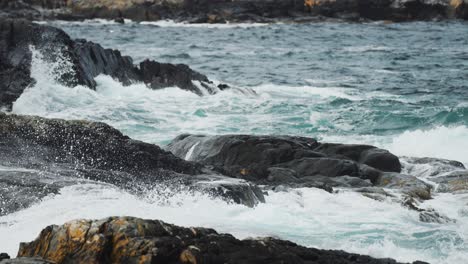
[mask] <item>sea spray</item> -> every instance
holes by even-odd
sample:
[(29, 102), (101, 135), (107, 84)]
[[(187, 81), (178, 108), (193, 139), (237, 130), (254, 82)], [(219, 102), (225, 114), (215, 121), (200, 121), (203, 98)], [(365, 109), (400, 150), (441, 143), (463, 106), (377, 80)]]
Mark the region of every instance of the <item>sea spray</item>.
[(292, 190), (288, 192), (270, 192), (265, 203), (253, 208), (235, 204), (229, 204), (200, 193), (175, 192), (169, 201), (162, 196), (153, 194), (149, 190), (145, 197), (132, 195), (109, 185), (93, 184), (83, 184), (63, 188), (58, 195), (48, 197), (40, 203), (21, 211), (0, 218), (0, 234), (3, 238), (0, 247), (12, 255), (16, 253), (19, 242), (32, 240), (46, 226), (52, 224), (60, 224), (73, 219), (82, 218), (97, 219), (113, 215), (128, 215), (150, 219), (157, 219), (185, 226), (200, 226), (214, 228), (221, 232), (229, 232), (240, 238), (260, 236), (274, 236), (294, 241), (303, 245), (329, 249), (338, 249), (381, 257), (393, 257), (400, 261), (424, 260), (433, 263), (452, 263), (446, 260), (460, 260), (467, 257), (466, 238), (467, 225), (466, 216), (457, 212), (467, 203), (468, 196), (445, 195), (431, 203), (432, 207), (458, 220), (455, 224), (430, 224), (420, 222), (417, 213), (390, 201), (376, 201), (354, 192), (343, 190), (335, 194), (312, 188)]

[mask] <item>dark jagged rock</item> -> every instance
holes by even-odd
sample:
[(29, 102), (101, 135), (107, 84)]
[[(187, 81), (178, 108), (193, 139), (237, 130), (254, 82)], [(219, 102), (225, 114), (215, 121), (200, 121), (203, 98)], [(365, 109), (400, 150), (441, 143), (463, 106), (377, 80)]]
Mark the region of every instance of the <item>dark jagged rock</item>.
[[(26, 87), (33, 85), (35, 81), (31, 75), (32, 48), (41, 53), (44, 61), (53, 64), (61, 64), (52, 73), (58, 82), (71, 87), (78, 85), (84, 85), (94, 89), (96, 85), (94, 78), (100, 74), (106, 74), (118, 80), (126, 85), (136, 82), (144, 82), (151, 88), (156, 89), (175, 86), (201, 95), (205, 93), (214, 93), (219, 90), (203, 75), (190, 69), (187, 65), (180, 64), (176, 65), (146, 60), (138, 66), (134, 66), (132, 58), (123, 55), (117, 50), (105, 49), (98, 44), (84, 40), (73, 41), (66, 33), (59, 29), (47, 26), (31, 23), (25, 20), (0, 19), (0, 107), (10, 109), (13, 103), (22, 93)], [(198, 81), (200, 86), (195, 85), (192, 81)]]
[(119, 50), (105, 49), (98, 44), (81, 39), (76, 39), (74, 45), (74, 49), (80, 59), (79, 60), (81, 68), (85, 70), (86, 79), (91, 80), (93, 88), (95, 86), (94, 77), (95, 77), (101, 74), (105, 74), (111, 76), (124, 84), (128, 85), (134, 80), (139, 80), (138, 68), (134, 67), (132, 58), (128, 56), (122, 56)]
[(220, 196), (228, 200), (251, 206), (264, 201), (263, 195), (256, 185), (241, 180), (231, 179), (205, 168), (200, 164), (183, 160), (157, 146), (132, 139), (106, 124), (84, 121), (69, 121), (26, 116), (10, 115), (0, 112), (0, 186), (5, 186), (0, 191), (0, 196), (5, 203), (0, 211), (1, 215), (26, 207), (50, 193), (57, 193), (62, 187), (76, 184), (84, 180), (89, 180), (110, 183), (119, 187), (138, 192), (165, 186), (187, 186), (188, 190), (204, 191), (216, 196)]
[(84, 70), (79, 65), (79, 59), (74, 52), (73, 42), (66, 33), (61, 30), (51, 27), (39, 25), (22, 20), (4, 20), (0, 19), (0, 107), (5, 107), (10, 108), (12, 103), (18, 98), (26, 87), (34, 83), (34, 79), (31, 78), (31, 67), (32, 53), (29, 47), (33, 46), (44, 54), (44, 60), (51, 62), (61, 61), (60, 57), (63, 55), (67, 56), (71, 64), (70, 71), (57, 73), (57, 80), (62, 82), (67, 85), (72, 86), (80, 84), (93, 87), (94, 84), (92, 80), (85, 78)]
[(100, 220), (75, 220), (60, 226), (55, 225), (47, 227), (42, 231), (37, 239), (29, 243), (21, 243), (17, 257), (40, 257), (58, 264), (63, 263), (200, 263), (208, 264), (227, 263), (313, 263), (372, 264), (396, 264), (396, 260), (388, 259), (376, 259), (368, 256), (353, 254), (335, 250), (325, 250), (302, 247), (292, 242), (271, 238), (260, 238), (240, 240), (228, 234), (219, 234), (215, 230), (206, 228), (188, 228), (180, 227), (155, 220), (146, 220), (130, 217), (112, 217)]
[(413, 176), (401, 174), (401, 166), (398, 157), (385, 150), (366, 145), (359, 145), (320, 143), (311, 138), (287, 136), (262, 136), (240, 135), (208, 136), (196, 135), (181, 135), (173, 140), (166, 148), (179, 157), (214, 167), (214, 169), (232, 177), (245, 179), (260, 184), (265, 184), (270, 186), (287, 185), (293, 187), (315, 187), (327, 190), (333, 187), (359, 188), (369, 186), (374, 186), (399, 189), (405, 194), (422, 199), (429, 199), (431, 194), (431, 186)]
[(68, 121), (57, 119), (48, 119), (36, 117), (13, 115), (0, 113), (0, 135), (2, 147), (0, 151), (4, 163), (6, 158), (12, 164), (18, 163), (31, 164), (71, 163), (85, 167), (87, 166), (103, 170), (114, 170), (132, 173), (164, 169), (187, 174), (195, 174), (200, 172), (200, 166), (195, 163), (185, 161), (154, 145), (131, 139), (107, 124), (87, 121)]
[[(149, 60), (146, 60), (140, 63), (138, 72), (139, 76), (138, 79), (149, 85), (152, 89), (157, 89), (174, 86), (180, 87), (193, 92), (199, 95), (204, 95), (203, 90), (205, 90), (211, 94), (215, 93), (217, 90), (208, 79), (207, 77), (191, 69), (187, 65), (181, 64), (177, 64), (177, 65), (165, 63), (161, 63)], [(196, 86), (192, 81), (199, 81), (201, 88)]]
[(55, 0), (19, 0), (17, 1), (3, 1), (3, 12), (0, 11), (0, 16), (35, 19), (56, 19), (77, 20), (97, 18), (103, 18), (121, 21), (126, 18), (138, 21), (151, 21), (165, 19), (171, 19), (193, 23), (260, 22), (268, 23), (282, 21), (303, 23), (335, 19), (350, 21), (385, 20), (398, 21), (430, 20), (435, 19), (468, 19), (468, 3), (464, 0), (325, 0), (321, 1), (313, 0), (245, 0), (241, 1), (219, 0), (173, 0), (169, 1), (161, 0), (120, 0), (116, 1), (100, 0), (75, 0), (71, 1)]
[[(392, 171), (399, 171), (400, 165), (398, 158), (387, 151), (370, 146), (362, 145), (352, 145), (319, 143), (314, 139), (310, 138), (286, 136), (260, 136), (238, 135), (212, 136), (182, 135), (172, 141), (167, 148), (177, 156), (217, 167), (232, 176), (245, 178), (256, 181), (281, 178), (277, 175), (287, 175), (289, 179), (308, 176), (321, 175), (329, 177), (350, 176), (376, 181), (380, 173), (377, 169), (384, 171), (388, 168)], [(378, 168), (363, 166), (373, 164)], [(378, 174), (373, 176), (372, 171)]]
[(0, 253), (0, 261), (7, 259), (10, 259), (10, 256), (8, 254), (4, 253)]

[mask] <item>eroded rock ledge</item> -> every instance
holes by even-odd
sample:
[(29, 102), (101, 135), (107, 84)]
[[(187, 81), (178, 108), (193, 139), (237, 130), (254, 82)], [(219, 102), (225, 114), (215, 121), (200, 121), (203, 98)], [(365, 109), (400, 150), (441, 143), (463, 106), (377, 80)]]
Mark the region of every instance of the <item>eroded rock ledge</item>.
[[(102, 220), (75, 220), (60, 226), (53, 225), (45, 228), (35, 240), (29, 243), (21, 243), (18, 254), (19, 260), (26, 258), (37, 257), (57, 264), (64, 263), (188, 263), (192, 264), (243, 263), (247, 264), (270, 263), (327, 263), (356, 264), (360, 263), (375, 264), (394, 264), (399, 263), (391, 259), (378, 259), (363, 255), (353, 254), (335, 250), (323, 250), (303, 247), (291, 242), (273, 238), (255, 238), (240, 240), (228, 234), (219, 234), (215, 230), (207, 228), (189, 228), (181, 227), (156, 220), (147, 220), (131, 217), (110, 217)], [(417, 260), (414, 264), (424, 264)]]
[[(14, 101), (21, 95), (25, 88), (33, 85), (37, 81), (31, 75), (33, 55), (32, 49), (39, 52), (44, 62), (51, 65), (43, 65), (39, 67), (56, 67), (48, 78), (54, 78), (58, 82), (71, 87), (78, 85), (83, 85), (92, 89), (96, 87), (95, 77), (101, 74), (105, 74), (110, 76), (126, 85), (136, 82), (141, 82), (153, 89), (157, 89), (176, 86), (182, 89), (188, 90), (200, 95), (207, 93), (214, 93), (220, 90), (206, 76), (195, 71), (183, 64), (169, 64), (146, 60), (135, 66), (131, 57), (121, 55), (120, 51), (104, 48), (98, 44), (81, 39), (73, 40), (63, 31), (57, 28), (33, 23), (25, 20), (5, 19), (0, 19), (0, 108), (10, 109)], [(220, 88), (226, 88), (223, 84)]]

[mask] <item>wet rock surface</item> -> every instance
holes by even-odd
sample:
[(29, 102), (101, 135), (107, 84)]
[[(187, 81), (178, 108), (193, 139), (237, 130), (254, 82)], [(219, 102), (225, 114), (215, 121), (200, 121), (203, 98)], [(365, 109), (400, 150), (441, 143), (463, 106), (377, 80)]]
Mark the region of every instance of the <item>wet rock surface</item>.
[(264, 201), (262, 192), (255, 185), (242, 180), (232, 179), (212, 171), (200, 164), (183, 160), (157, 146), (132, 139), (122, 134), (117, 130), (105, 124), (85, 121), (69, 121), (28, 116), (10, 115), (0, 112), (0, 187), (0, 196), (4, 202), (0, 214), (6, 214), (24, 208), (47, 195), (56, 193), (63, 187), (88, 181), (96, 181), (110, 184), (138, 193), (161, 186), (185, 186), (190, 190), (201, 191), (239, 203), (251, 206)]
[(405, 157), (404, 160), (405, 166), (404, 170), (412, 175), (426, 179), (434, 183), (435, 191), (441, 193), (463, 193), (468, 191), (468, 171), (462, 163), (457, 161), (444, 159), (423, 157), (425, 158), (417, 158)]
[(112, 217), (100, 220), (77, 220), (66, 223), (61, 226), (50, 226), (45, 228), (36, 240), (28, 243), (21, 243), (17, 257), (38, 257), (56, 263), (344, 263), (384, 263), (389, 264), (398, 262), (391, 259), (377, 259), (366, 256), (331, 250), (323, 250), (302, 247), (294, 243), (273, 238), (256, 238), (240, 240), (228, 234), (219, 234), (214, 229), (200, 228), (186, 228), (168, 224), (158, 220), (146, 220), (130, 217)]
[[(153, 89), (157, 89), (176, 86), (180, 88), (194, 92), (200, 95), (207, 93), (215, 93), (220, 90), (205, 76), (191, 69), (186, 65), (181, 64), (177, 65), (146, 60), (137, 66), (133, 64), (132, 58), (122, 55), (118, 50), (106, 49), (98, 44), (84, 40), (72, 40), (66, 33), (59, 29), (22, 20), (10, 19), (4, 19), (0, 18), (0, 108), (10, 109), (13, 103), (22, 93), (28, 87), (35, 84), (35, 80), (31, 74), (33, 55), (32, 49), (40, 53), (43, 60), (55, 66), (53, 74), (58, 82), (71, 87), (78, 85), (83, 85), (92, 89), (96, 87), (95, 77), (100, 74), (108, 75), (127, 85), (136, 82), (143, 82)], [(198, 82), (199, 85), (195, 85), (192, 81)]]
[(424, 199), (429, 199), (431, 194), (431, 186), (413, 176), (401, 173), (401, 165), (398, 157), (385, 150), (366, 145), (320, 143), (311, 138), (286, 136), (227, 135), (221, 136), (181, 135), (172, 141), (166, 148), (177, 156), (192, 161), (199, 162), (232, 177), (245, 179), (260, 184), (265, 184), (270, 186), (287, 185), (293, 187), (315, 187), (329, 190), (333, 187), (357, 188), (373, 186), (397, 189), (408, 195)]

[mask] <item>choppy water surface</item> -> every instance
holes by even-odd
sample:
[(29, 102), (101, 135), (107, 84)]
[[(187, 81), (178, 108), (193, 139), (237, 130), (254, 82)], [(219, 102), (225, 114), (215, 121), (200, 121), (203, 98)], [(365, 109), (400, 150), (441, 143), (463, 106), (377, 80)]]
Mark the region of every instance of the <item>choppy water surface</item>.
[[(44, 65), (39, 56), (35, 57), (32, 74), (38, 80), (37, 85), (27, 90), (14, 105), (13, 112), (70, 119), (87, 119), (107, 122), (132, 137), (163, 145), (180, 133), (225, 134), (229, 133), (302, 135), (342, 143), (367, 143), (386, 148), (399, 155), (439, 157), (458, 160), (468, 164), (468, 25), (463, 23), (343, 24), (189, 26), (164, 22), (143, 25), (135, 23), (123, 25), (95, 21), (83, 23), (52, 22), (72, 36), (92, 40), (110, 48), (117, 48), (138, 62), (146, 58), (173, 63), (184, 63), (218, 81), (242, 88), (252, 88), (256, 94), (225, 91), (216, 95), (203, 97), (178, 89), (150, 90), (140, 83), (126, 87), (106, 76), (99, 76), (97, 91), (83, 87), (67, 88), (55, 83), (49, 73), (53, 65)], [(125, 214), (149, 218), (158, 218), (178, 224), (210, 226), (239, 236), (274, 235), (309, 246), (341, 249), (404, 261), (425, 260), (434, 263), (463, 263), (468, 257), (468, 196), (445, 194), (425, 203), (457, 221), (451, 224), (429, 224), (419, 222), (417, 214), (391, 202), (377, 202), (354, 193), (329, 194), (316, 189), (303, 189), (288, 193), (272, 193), (267, 199), (267, 203), (251, 209), (214, 200), (203, 196), (182, 195), (169, 204), (159, 202), (159, 197), (149, 194), (147, 199), (138, 198), (109, 186), (89, 185), (64, 188), (61, 193), (23, 211), (0, 218), (0, 235), (10, 241), (31, 240), (45, 225), (82, 217), (92, 218)], [(7, 246), (12, 254), (16, 249), (16, 242)]]

